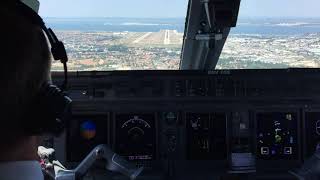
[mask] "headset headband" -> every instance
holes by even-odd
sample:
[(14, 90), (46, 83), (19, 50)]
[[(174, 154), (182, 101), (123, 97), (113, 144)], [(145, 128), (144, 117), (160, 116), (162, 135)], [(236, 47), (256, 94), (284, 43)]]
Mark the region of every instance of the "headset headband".
[(52, 29), (46, 27), (44, 22), (42, 18), (31, 8), (19, 0), (17, 0), (16, 3), (17, 11), (26, 17), (32, 24), (40, 26), (47, 36), (51, 45), (51, 52), (53, 56), (54, 60), (61, 60), (59, 61), (63, 64), (64, 70), (64, 74), (65, 78), (64, 83), (62, 86), (62, 89), (66, 89), (67, 87), (68, 78), (67, 73), (67, 67), (68, 57), (65, 48), (64, 44), (60, 41), (52, 30)]

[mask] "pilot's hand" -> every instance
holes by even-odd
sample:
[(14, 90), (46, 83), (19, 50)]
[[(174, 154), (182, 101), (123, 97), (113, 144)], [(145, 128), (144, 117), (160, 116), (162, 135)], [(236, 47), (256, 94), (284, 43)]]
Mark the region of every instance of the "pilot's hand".
[(46, 148), (42, 146), (39, 146), (38, 149), (38, 156), (43, 160), (47, 160), (51, 162), (54, 160), (55, 152), (56, 151), (52, 148)]

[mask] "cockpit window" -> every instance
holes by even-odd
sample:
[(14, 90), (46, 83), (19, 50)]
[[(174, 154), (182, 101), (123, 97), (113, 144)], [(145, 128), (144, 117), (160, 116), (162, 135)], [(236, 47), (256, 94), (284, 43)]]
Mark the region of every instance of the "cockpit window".
[(315, 8), (320, 6), (320, 1), (316, 0), (298, 1), (300, 0), (284, 0), (280, 1), (276, 0), (259, 1), (253, 0), (242, 0), (237, 27), (232, 29), (216, 67), (218, 69), (249, 69), (256, 68), (260, 69), (271, 68), (320, 68), (320, 11)]
[[(133, 70), (156, 69), (178, 69), (179, 67), (183, 36), (188, 0), (163, 0), (159, 1), (143, 0), (136, 1), (128, 0), (117, 1), (115, 0), (82, 0), (70, 1), (58, 0), (50, 1), (40, 0), (40, 14), (45, 20), (47, 25), (53, 29), (65, 44), (70, 61), (67, 65), (71, 71), (98, 70)], [(62, 70), (61, 63), (53, 63), (52, 70)]]
[[(40, 15), (45, 19), (48, 26), (53, 28), (65, 43), (70, 60), (69, 69), (73, 71), (96, 70), (132, 70), (179, 69), (188, 0), (161, 0), (157, 1), (145, 0), (134, 1), (130, 0), (91, 0), (65, 1), (61, 0), (49, 1), (40, 0)], [(309, 0), (305, 1), (293, 0), (267, 0), (263, 1), (249, 0), (242, 0), (238, 18), (237, 27), (232, 28), (215, 69), (255, 69), (301, 67), (320, 68), (320, 11), (316, 8), (320, 7), (320, 0)], [(58, 62), (53, 64), (53, 70), (62, 70), (62, 65)]]

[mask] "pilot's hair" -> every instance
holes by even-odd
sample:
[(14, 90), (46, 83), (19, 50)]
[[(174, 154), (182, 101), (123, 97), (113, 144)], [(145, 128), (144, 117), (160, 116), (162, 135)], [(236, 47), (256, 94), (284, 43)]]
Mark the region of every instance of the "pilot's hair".
[(0, 115), (1, 119), (0, 130), (0, 148), (16, 143), (25, 136), (23, 121), (28, 121), (27, 117), (25, 117), (25, 111), (35, 111), (32, 113), (37, 113), (36, 109), (32, 108), (32, 101), (42, 84), (47, 81), (50, 72), (51, 56), (47, 39), (39, 26), (32, 25), (30, 21), (21, 15), (4, 7), (0, 7), (0, 45), (0, 57), (1, 61), (0, 70), (1, 84), (0, 92), (1, 96), (0, 103)]

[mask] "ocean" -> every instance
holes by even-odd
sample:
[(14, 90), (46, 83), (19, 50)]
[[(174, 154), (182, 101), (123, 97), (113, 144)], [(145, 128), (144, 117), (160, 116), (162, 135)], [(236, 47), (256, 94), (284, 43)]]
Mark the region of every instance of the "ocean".
[[(159, 19), (151, 18), (45, 18), (46, 24), (56, 30), (60, 30), (91, 31), (98, 31), (121, 32), (125, 31), (134, 32), (157, 32), (163, 29), (176, 30), (179, 32), (184, 32), (185, 24), (185, 18), (157, 18)], [(249, 34), (272, 35), (301, 35), (311, 33), (320, 33), (320, 18), (244, 18), (239, 20), (236, 28), (232, 28), (231, 34)]]

